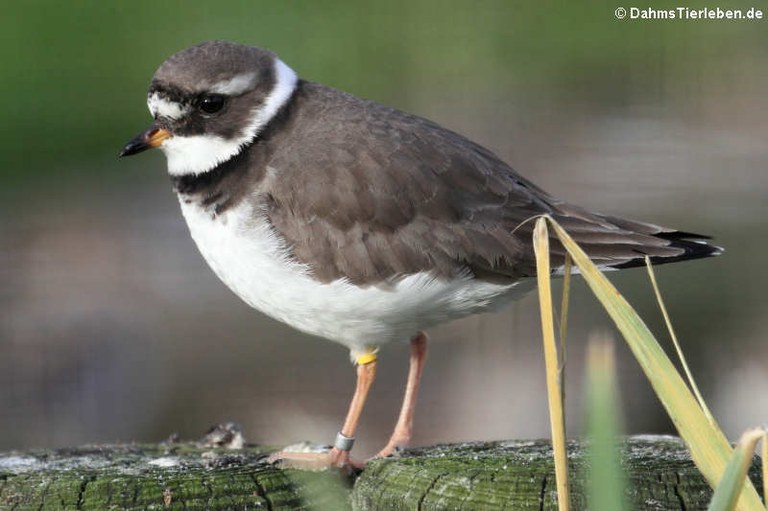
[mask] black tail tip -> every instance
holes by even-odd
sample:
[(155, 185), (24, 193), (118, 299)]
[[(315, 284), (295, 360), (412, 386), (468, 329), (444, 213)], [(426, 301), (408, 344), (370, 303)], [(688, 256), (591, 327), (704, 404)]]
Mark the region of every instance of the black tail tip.
[[(669, 247), (680, 249), (682, 253), (675, 255), (649, 256), (650, 262), (656, 266), (658, 265), (719, 256), (724, 253), (725, 249), (719, 246), (711, 244), (707, 241), (712, 237), (679, 231), (673, 232), (666, 232), (656, 236), (669, 241)], [(638, 258), (613, 267), (619, 269), (636, 267), (645, 265), (645, 258), (649, 255), (640, 253)]]

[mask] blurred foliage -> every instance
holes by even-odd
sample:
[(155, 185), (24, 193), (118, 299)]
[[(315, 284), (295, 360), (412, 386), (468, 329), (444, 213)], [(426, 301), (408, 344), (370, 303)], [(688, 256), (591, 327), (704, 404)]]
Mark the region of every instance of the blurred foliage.
[(587, 415), (589, 444), (588, 449), (590, 459), (589, 498), (590, 509), (597, 511), (617, 511), (630, 509), (626, 501), (626, 477), (621, 462), (619, 435), (621, 428), (619, 424), (620, 408), (618, 400), (616, 369), (613, 338), (603, 335), (594, 335), (590, 340), (588, 347), (587, 382)]
[[(123, 142), (148, 121), (142, 95), (155, 68), (171, 53), (206, 39), (226, 39), (272, 48), (304, 77), (408, 109), (410, 91), (440, 87), (442, 92), (482, 94), (525, 88), (531, 100), (546, 103), (552, 95), (579, 102), (597, 98), (605, 105), (619, 103), (628, 93), (660, 94), (665, 86), (657, 79), (662, 71), (667, 76), (697, 76), (721, 69), (725, 74), (734, 49), (765, 47), (768, 35), (762, 23), (616, 21), (613, 11), (621, 2), (548, 2), (405, 0), (383, 2), (329, 1), (235, 1), (207, 2), (134, 0), (130, 2), (50, 1), (4, 2), (0, 29), (1, 95), (4, 105), (4, 131), (0, 145), (0, 168), (5, 177), (30, 178), (65, 172), (83, 172), (82, 160), (89, 159), (92, 169), (112, 159)], [(719, 6), (752, 7), (743, 3), (723, 2)], [(674, 7), (671, 2), (653, 2), (655, 8)]]

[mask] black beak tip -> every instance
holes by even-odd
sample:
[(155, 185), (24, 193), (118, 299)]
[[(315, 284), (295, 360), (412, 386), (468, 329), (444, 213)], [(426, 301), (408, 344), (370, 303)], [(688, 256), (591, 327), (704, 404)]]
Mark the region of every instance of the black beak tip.
[(125, 145), (119, 153), (118, 156), (120, 158), (133, 155), (141, 152), (147, 149), (149, 149), (149, 145), (138, 137), (136, 139), (132, 140)]

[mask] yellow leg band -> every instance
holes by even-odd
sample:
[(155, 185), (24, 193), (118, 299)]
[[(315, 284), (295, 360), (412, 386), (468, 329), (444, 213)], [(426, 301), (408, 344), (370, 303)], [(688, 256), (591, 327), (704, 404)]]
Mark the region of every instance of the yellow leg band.
[(358, 357), (356, 360), (356, 364), (361, 365), (366, 365), (375, 362), (377, 359), (377, 355), (376, 351), (372, 351)]

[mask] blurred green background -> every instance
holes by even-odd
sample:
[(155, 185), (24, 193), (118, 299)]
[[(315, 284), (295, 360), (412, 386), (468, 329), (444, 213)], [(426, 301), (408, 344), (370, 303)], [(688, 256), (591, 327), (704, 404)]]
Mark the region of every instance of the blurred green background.
[[(115, 155), (126, 141), (149, 123), (144, 93), (155, 68), (172, 53), (206, 39), (225, 39), (271, 48), (302, 76), (430, 118), (487, 146), (551, 193), (589, 208), (713, 235), (728, 250), (721, 258), (659, 268), (659, 280), (694, 372), (714, 411), (731, 436), (768, 418), (767, 270), (762, 257), (768, 250), (768, 65), (768, 21), (645, 21), (614, 18), (616, 7), (674, 8), (675, 3), (461, 1), (222, 1), (217, 3), (136, 0), (129, 2), (5, 2), (0, 23), (0, 101), (4, 104), (0, 159), (0, 449), (70, 445), (88, 442), (161, 440), (174, 431), (193, 439), (218, 421), (238, 420), (250, 441), (283, 444), (303, 440), (330, 442), (343, 417), (355, 378), (343, 347), (302, 335), (247, 308), (213, 276), (189, 239), (159, 153), (118, 161)], [(475, 317), (435, 330), (417, 418), (415, 444), (474, 439), (547, 436), (548, 428), (536, 297), (531, 295), (500, 314)], [(407, 345), (384, 348), (379, 375), (359, 433), (362, 455), (382, 445), (394, 422), (407, 367)], [(582, 286), (577, 284), (572, 309), (567, 385), (570, 435), (582, 431), (582, 350), (590, 332), (610, 329), (610, 323)], [(670, 432), (672, 427), (624, 346), (618, 364), (627, 432)], [(643, 271), (630, 271), (610, 276), (660, 335), (664, 330)], [(684, 3), (683, 5), (749, 9), (761, 2)]]

